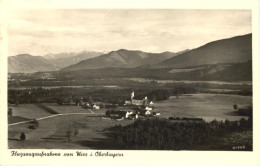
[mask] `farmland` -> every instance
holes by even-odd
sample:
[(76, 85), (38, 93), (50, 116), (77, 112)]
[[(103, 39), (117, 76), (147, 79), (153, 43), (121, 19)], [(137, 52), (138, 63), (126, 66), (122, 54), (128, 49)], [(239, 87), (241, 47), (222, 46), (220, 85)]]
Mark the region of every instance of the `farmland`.
[[(41, 118), (38, 120), (38, 126), (34, 129), (30, 129), (29, 126), (33, 125), (32, 122), (14, 125), (10, 125), (8, 133), (9, 137), (9, 148), (28, 148), (32, 149), (36, 148), (57, 149), (88, 149), (95, 148), (101, 143), (103, 147), (98, 146), (99, 148), (104, 149), (109, 146), (105, 140), (111, 138), (107, 136), (111, 133), (108, 128), (118, 125), (126, 126), (134, 122), (134, 120), (122, 120), (120, 121), (104, 118), (106, 109), (95, 110), (82, 108), (78, 106), (59, 105), (54, 103), (44, 103), (45, 106), (59, 113), (57, 116), (54, 116), (43, 109), (34, 104), (22, 104), (17, 107), (13, 106), (13, 117), (9, 118), (9, 123), (15, 123), (10, 120), (20, 117), (20, 121)], [(238, 120), (244, 116), (238, 116), (234, 111), (233, 104), (237, 104), (240, 107), (246, 106), (251, 104), (251, 97), (247, 96), (229, 95), (201, 94), (193, 94), (191, 95), (183, 95), (178, 98), (174, 97), (171, 97), (167, 100), (154, 103), (154, 107), (159, 109), (161, 116), (158, 117), (162, 119), (175, 116), (182, 117), (200, 117), (208, 121), (215, 119), (219, 120), (223, 120), (227, 119), (231, 121)], [(66, 134), (68, 130), (74, 131), (78, 130), (78, 135), (72, 137), (72, 141), (68, 142)], [(19, 137), (22, 130), (26, 135), (26, 141), (19, 141)], [(41, 117), (48, 117), (42, 120)]]

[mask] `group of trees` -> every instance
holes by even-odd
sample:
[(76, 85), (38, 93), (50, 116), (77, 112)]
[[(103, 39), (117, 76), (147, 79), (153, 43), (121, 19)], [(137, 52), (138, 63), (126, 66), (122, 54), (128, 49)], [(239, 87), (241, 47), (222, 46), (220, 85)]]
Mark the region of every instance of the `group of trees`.
[(142, 99), (146, 96), (147, 96), (150, 101), (161, 101), (166, 100), (171, 96), (176, 96), (177, 98), (182, 94), (192, 93), (196, 93), (196, 91), (197, 91), (195, 86), (191, 86), (184, 84), (172, 84), (172, 85), (166, 88), (164, 88), (153, 90), (147, 93), (139, 95), (135, 98)]
[(15, 105), (26, 103), (34, 103), (49, 102), (51, 103), (56, 101), (58, 97), (66, 96), (67, 94), (60, 89), (53, 89), (35, 88), (30, 88), (32, 89), (16, 90), (8, 89), (8, 102), (11, 104), (17, 104)]
[(250, 106), (243, 108), (239, 108), (237, 109), (237, 113), (242, 116), (249, 116), (251, 119), (253, 115), (253, 110), (252, 106)]
[(125, 117), (126, 111), (114, 110), (107, 110), (106, 112), (106, 116), (109, 117), (117, 119), (124, 117)]
[[(211, 150), (224, 148), (231, 148), (229, 147), (222, 147), (222, 143), (215, 143), (222, 137), (231, 133), (235, 131), (252, 130), (252, 121), (250, 118), (249, 120), (241, 119), (240, 121), (232, 122), (227, 120), (224, 122), (219, 122), (215, 120), (209, 123), (203, 122), (180, 122), (178, 123), (167, 120), (159, 119), (149, 119), (145, 120), (136, 120), (133, 124), (126, 126), (122, 127), (121, 125), (110, 128), (115, 133), (114, 137), (115, 143), (119, 147), (123, 149), (150, 149), (173, 150)], [(248, 150), (252, 150), (248, 146)]]
[(41, 102), (50, 103), (57, 103), (67, 102), (64, 100), (71, 98), (75, 99), (83, 97), (87, 99), (89, 99), (91, 95), (94, 103), (94, 101), (96, 101), (114, 103), (124, 103), (125, 100), (129, 98), (130, 89), (110, 89), (88, 88), (57, 88), (51, 89), (37, 88), (33, 88), (31, 89), (19, 90), (15, 90), (9, 89), (8, 92), (8, 101), (10, 104), (14, 104), (33, 103), (43, 103)]
[[(225, 64), (215, 64), (203, 66), (202, 64), (202, 69), (198, 69), (188, 72), (181, 72), (164, 75), (162, 77), (168, 76), (168, 79), (183, 80), (192, 80), (211, 81), (209, 80), (216, 81), (252, 81), (252, 61), (249, 61), (241, 63)], [(222, 66), (222, 69), (218, 69), (218, 66)], [(225, 66), (225, 65), (230, 65), (226, 67)]]

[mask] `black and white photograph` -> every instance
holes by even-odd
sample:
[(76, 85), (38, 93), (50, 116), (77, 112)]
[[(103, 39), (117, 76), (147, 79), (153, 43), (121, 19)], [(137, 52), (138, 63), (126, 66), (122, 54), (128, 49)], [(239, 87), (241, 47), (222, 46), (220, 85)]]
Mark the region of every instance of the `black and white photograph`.
[(251, 9), (210, 9), (140, 8), (38, 8), (28, 9), (24, 8), (12, 10), (9, 15), (7, 30), (8, 34), (7, 77), (7, 109), (2, 111), (7, 118), (7, 148), (14, 153), (16, 149), (25, 150), (75, 150), (78, 155), (87, 150), (100, 150), (100, 155), (109, 155), (109, 150), (123, 151), (176, 152), (182, 151), (219, 152), (232, 152), (236, 151), (253, 153), (254, 149), (253, 139), (255, 134), (252, 126), (255, 122), (254, 105), (259, 103), (253, 102), (254, 85), (253, 80), (253, 52), (255, 48), (253, 44), (254, 34), (252, 21), (253, 13)]
[(235, 150), (252, 151), (252, 49), (251, 10), (135, 10), (131, 9), (101, 10), (61, 10), (31, 10), (17, 11), (11, 19), (9, 33), (8, 82), (8, 148), (50, 149), (91, 149), (184, 150)]

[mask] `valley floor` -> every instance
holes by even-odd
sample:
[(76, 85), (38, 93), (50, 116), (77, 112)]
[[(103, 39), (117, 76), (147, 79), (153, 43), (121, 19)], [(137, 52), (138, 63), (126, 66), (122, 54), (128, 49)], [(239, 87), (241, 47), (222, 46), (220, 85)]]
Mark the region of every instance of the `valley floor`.
[[(76, 106), (68, 106), (45, 103), (45, 105), (59, 113), (54, 116), (50, 113), (34, 104), (20, 105), (17, 107), (13, 107), (13, 117), (9, 117), (8, 138), (8, 146), (12, 149), (93, 149), (113, 149), (117, 147), (111, 147), (109, 140), (112, 133), (107, 129), (116, 125), (126, 126), (134, 122), (134, 120), (122, 120), (120, 121), (104, 118), (106, 109), (94, 110), (86, 109)], [(200, 117), (205, 118), (207, 122), (214, 119), (221, 120), (228, 119), (232, 121), (242, 118), (234, 113), (233, 104), (238, 104), (238, 106), (244, 106), (252, 104), (252, 97), (247, 96), (229, 95), (199, 94), (193, 95), (184, 95), (177, 98), (173, 97), (166, 101), (157, 102), (154, 106), (158, 108), (161, 114), (160, 118), (166, 118), (175, 116), (190, 117)], [(236, 141), (240, 142), (247, 141), (247, 144), (252, 144), (252, 131), (246, 131), (248, 132), (234, 133), (226, 137), (220, 138), (227, 144), (232, 144)], [(21, 132), (24, 132), (26, 136), (26, 140), (20, 142), (20, 136)], [(21, 121), (27, 121), (35, 118), (38, 124), (33, 122), (19, 123)], [(68, 139), (68, 131), (72, 131), (72, 136), (70, 142)]]

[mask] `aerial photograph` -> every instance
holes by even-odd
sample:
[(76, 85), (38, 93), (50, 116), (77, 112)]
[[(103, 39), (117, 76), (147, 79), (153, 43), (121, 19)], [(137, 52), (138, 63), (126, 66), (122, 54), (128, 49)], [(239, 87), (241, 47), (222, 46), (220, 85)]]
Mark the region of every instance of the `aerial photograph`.
[(52, 149), (87, 150), (91, 149), (104, 150), (162, 150), (177, 151), (184, 150), (207, 151), (253, 151), (253, 104), (252, 57), (252, 10), (237, 9), (103, 9), (17, 9), (9, 16), (8, 31), (8, 105), (6, 116), (8, 116), (8, 149)]

